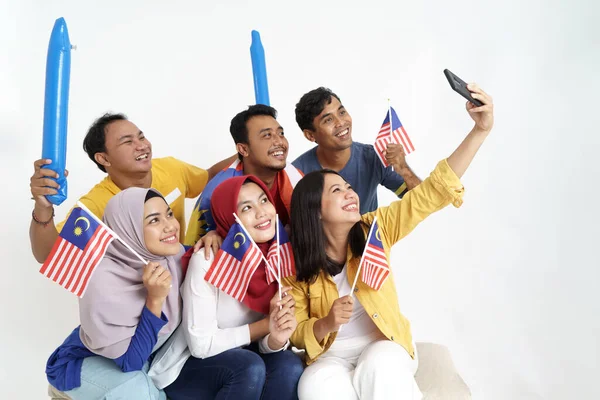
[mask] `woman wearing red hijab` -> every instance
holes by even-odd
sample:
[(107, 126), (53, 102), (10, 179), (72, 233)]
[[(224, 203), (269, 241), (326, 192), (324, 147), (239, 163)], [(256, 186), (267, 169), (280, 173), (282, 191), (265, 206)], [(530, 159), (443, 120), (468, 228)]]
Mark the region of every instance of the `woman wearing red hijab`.
[[(253, 273), (242, 303), (214, 286), (204, 278), (214, 262), (214, 253), (207, 262), (201, 252), (191, 257), (185, 280), (181, 288), (183, 307), (182, 323), (169, 342), (158, 353), (149, 373), (157, 387), (164, 389), (170, 399), (186, 398), (209, 399), (297, 399), (297, 384), (303, 369), (302, 361), (288, 349), (290, 336), (296, 328), (295, 303), (288, 287), (282, 287), (282, 300), (279, 299), (277, 282), (268, 283), (264, 260)], [(219, 185), (212, 194), (211, 211), (217, 226), (217, 233), (224, 239), (235, 222), (233, 214), (236, 213), (251, 237), (265, 256), (276, 235), (276, 211), (269, 191), (259, 179), (251, 175), (230, 178)]]

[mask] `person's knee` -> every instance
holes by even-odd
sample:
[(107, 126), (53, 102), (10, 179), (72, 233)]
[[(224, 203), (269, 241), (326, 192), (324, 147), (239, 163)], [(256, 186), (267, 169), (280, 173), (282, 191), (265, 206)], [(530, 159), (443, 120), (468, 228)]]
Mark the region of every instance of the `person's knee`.
[(297, 356), (293, 355), (291, 356), (295, 358), (290, 358), (286, 364), (281, 369), (281, 373), (277, 374), (275, 379), (282, 392), (282, 398), (298, 398), (298, 384), (304, 370), (304, 366), (301, 360)]
[(404, 348), (391, 342), (386, 342), (382, 341), (375, 344), (366, 350), (360, 358), (357, 365), (353, 379), (354, 387), (363, 387), (359, 383), (371, 382), (390, 381), (394, 381), (398, 383), (404, 382), (408, 385), (413, 379), (413, 373), (410, 368), (412, 360)]
[(145, 372), (140, 371), (126, 373), (132, 375), (131, 378), (119, 386), (111, 390), (111, 395), (115, 395), (118, 398), (125, 398), (133, 400), (158, 400), (161, 398), (159, 388), (158, 390), (149, 376)]
[(264, 362), (260, 356), (250, 351), (246, 351), (236, 360), (239, 367), (236, 374), (238, 378), (246, 382), (249, 387), (255, 387), (262, 388), (266, 378), (266, 368)]
[(353, 400), (357, 399), (356, 394), (351, 381), (349, 372), (333, 368), (307, 368), (301, 376), (298, 383), (298, 396), (300, 400), (318, 400), (343, 399)]
[(299, 382), (297, 391), (299, 400), (320, 400), (343, 399), (347, 399), (352, 400), (356, 399), (356, 393), (352, 385), (345, 382), (344, 385), (337, 386), (330, 382), (311, 381), (303, 380), (301, 376)]
[(325, 399), (327, 394), (326, 392), (326, 388), (321, 388), (319, 384), (320, 382), (312, 378), (311, 374), (305, 374), (300, 377), (298, 384), (298, 396), (300, 400), (307, 399), (311, 399), (318, 400), (322, 398)]
[(294, 359), (290, 361), (286, 369), (286, 373), (289, 377), (292, 380), (297, 383), (302, 375), (304, 370), (304, 366), (302, 360), (298, 357), (294, 355), (293, 354)]
[(284, 379), (294, 383), (295, 384), (297, 383), (304, 370), (304, 366), (302, 360), (296, 355), (289, 351), (285, 351), (280, 354), (278, 362), (275, 367), (274, 374), (280, 379)]
[(260, 359), (255, 363), (249, 364), (244, 371), (244, 375), (246, 380), (253, 386), (262, 387), (264, 384), (266, 377), (266, 371), (264, 363)]
[(388, 368), (389, 363), (390, 359), (383, 354), (378, 354), (377, 356), (373, 355), (369, 357), (361, 359), (358, 365), (357, 364), (357, 369), (362, 370), (368, 371), (372, 373), (380, 369), (384, 371)]

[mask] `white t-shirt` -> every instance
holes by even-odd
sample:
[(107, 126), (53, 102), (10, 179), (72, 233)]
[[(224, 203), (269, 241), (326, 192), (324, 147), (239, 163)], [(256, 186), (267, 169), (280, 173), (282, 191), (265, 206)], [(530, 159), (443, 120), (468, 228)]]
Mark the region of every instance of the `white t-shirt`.
[[(354, 302), (352, 315), (349, 322), (343, 326), (343, 327), (336, 337), (336, 342), (344, 339), (370, 336), (375, 332), (379, 330), (356, 297), (354, 297)], [(337, 275), (332, 277), (337, 286), (338, 291), (340, 298), (350, 294), (351, 286), (347, 278), (347, 266), (345, 265), (342, 271)]]

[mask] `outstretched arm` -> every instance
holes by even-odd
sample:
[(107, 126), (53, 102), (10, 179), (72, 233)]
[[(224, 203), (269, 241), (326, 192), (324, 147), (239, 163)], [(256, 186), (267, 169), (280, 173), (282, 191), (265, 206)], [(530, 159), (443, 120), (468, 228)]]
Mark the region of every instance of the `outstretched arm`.
[(463, 141), (447, 160), (450, 167), (460, 179), (464, 174), (482, 144), (492, 129), (494, 120), (493, 109), (493, 102), (491, 97), (475, 84), (470, 84), (466, 87), (471, 91), (472, 97), (480, 101), (485, 105), (478, 107), (467, 101), (466, 107), (469, 114), (476, 124)]

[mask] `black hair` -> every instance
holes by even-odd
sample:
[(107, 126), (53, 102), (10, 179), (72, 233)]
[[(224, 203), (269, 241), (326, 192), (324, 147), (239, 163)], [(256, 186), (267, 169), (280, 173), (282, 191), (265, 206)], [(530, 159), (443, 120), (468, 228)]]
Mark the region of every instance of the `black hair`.
[(330, 104), (334, 96), (341, 104), (341, 101), (339, 97), (329, 89), (324, 87), (320, 87), (303, 95), (296, 105), (295, 112), (296, 120), (301, 130), (307, 129), (313, 131), (315, 130), (313, 122), (316, 117), (322, 112), (326, 104)]
[[(337, 172), (329, 169), (317, 170), (306, 175), (298, 182), (293, 191), (291, 203), (291, 234), (290, 239), (294, 253), (297, 280), (309, 283), (313, 282), (323, 269), (331, 275), (335, 275), (341, 271), (345, 262), (341, 264), (330, 258), (326, 253), (325, 248), (326, 240), (321, 218), (321, 206), (324, 187), (324, 179), (326, 174), (334, 174), (340, 176)], [(351, 227), (348, 237), (351, 253), (356, 257), (361, 257), (366, 243), (365, 228), (369, 227), (361, 220)]]
[[(248, 144), (248, 134), (247, 123), (252, 117), (264, 115), (273, 117), (275, 120), (277, 117), (277, 111), (272, 107), (260, 104), (248, 106), (248, 109), (239, 113), (231, 120), (230, 129), (231, 136), (236, 144), (241, 143)], [(239, 159), (242, 160), (241, 154), (238, 154)]]
[(162, 198), (165, 202), (166, 204), (166, 201), (164, 198), (158, 191), (154, 190), (148, 190), (145, 197), (144, 203), (153, 198), (157, 197)]
[(106, 144), (105, 140), (106, 132), (106, 128), (111, 122), (122, 120), (127, 120), (126, 115), (119, 113), (115, 114), (107, 113), (94, 121), (94, 122), (90, 127), (83, 141), (83, 150), (87, 153), (89, 158), (96, 164), (101, 171), (106, 172), (105, 168), (95, 160), (95, 153), (106, 152)]

